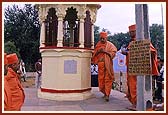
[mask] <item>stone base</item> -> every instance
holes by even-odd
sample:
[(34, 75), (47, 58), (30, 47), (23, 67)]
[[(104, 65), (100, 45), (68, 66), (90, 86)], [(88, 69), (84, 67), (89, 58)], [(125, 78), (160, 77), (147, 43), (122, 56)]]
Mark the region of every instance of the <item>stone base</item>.
[(92, 50), (84, 49), (68, 49), (58, 48), (54, 49), (52, 48), (46, 49), (45, 48), (40, 50), (42, 55), (42, 77), (41, 88), (38, 92), (38, 97), (41, 98), (53, 100), (83, 100), (92, 97), (91, 90), (91, 79), (90, 66), (91, 62)]
[(94, 94), (91, 93), (91, 91), (88, 91), (80, 93), (55, 93), (41, 92), (40, 88), (39, 90), (38, 88), (38, 97), (40, 98), (52, 100), (63, 101), (72, 101), (83, 100), (95, 97)]

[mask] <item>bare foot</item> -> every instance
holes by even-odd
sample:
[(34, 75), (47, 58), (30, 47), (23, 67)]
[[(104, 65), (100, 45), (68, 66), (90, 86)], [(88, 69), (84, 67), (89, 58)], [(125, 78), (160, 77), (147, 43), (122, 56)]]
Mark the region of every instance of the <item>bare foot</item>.
[(108, 102), (109, 100), (109, 96), (105, 96), (105, 101)]

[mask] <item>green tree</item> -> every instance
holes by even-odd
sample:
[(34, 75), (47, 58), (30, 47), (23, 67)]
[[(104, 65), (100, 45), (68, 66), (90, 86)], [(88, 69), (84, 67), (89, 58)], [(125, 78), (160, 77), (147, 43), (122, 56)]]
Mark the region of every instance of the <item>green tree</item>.
[[(119, 50), (123, 44), (128, 45), (130, 40), (130, 38), (129, 33), (120, 33), (112, 35), (111, 36), (111, 32), (107, 29), (103, 28), (102, 31), (107, 32), (108, 36), (108, 41), (112, 42), (117, 48)], [(94, 26), (94, 40), (95, 44), (93, 45), (96, 45), (99, 40), (100, 27), (96, 26)]]
[(151, 41), (153, 45), (157, 50), (158, 52), (158, 56), (162, 58), (163, 60), (164, 58), (164, 37), (163, 26), (161, 25), (156, 24), (152, 24), (152, 26), (150, 28), (150, 33)]
[(34, 5), (29, 4), (25, 4), (24, 7), (21, 7), (17, 5), (9, 6), (5, 9), (4, 28), (4, 39), (5, 43), (8, 41), (13, 41), (17, 49), (19, 49), (19, 51), (21, 58), (25, 63), (28, 70), (28, 71), (32, 71), (33, 68), (34, 70), (34, 64), (40, 56), (39, 49), (39, 45), (40, 25), (38, 19), (38, 12)]
[(130, 40), (130, 38), (129, 33), (117, 33), (119, 34), (115, 34), (108, 37), (109, 41), (113, 43), (117, 48), (119, 50), (120, 49), (122, 45), (128, 45)]
[(9, 41), (5, 43), (4, 46), (4, 52), (8, 54), (15, 53), (17, 54), (18, 58), (20, 58), (19, 49), (17, 49), (14, 43), (14, 42)]
[(99, 40), (100, 27), (98, 26), (94, 26), (94, 43), (95, 47), (96, 45)]

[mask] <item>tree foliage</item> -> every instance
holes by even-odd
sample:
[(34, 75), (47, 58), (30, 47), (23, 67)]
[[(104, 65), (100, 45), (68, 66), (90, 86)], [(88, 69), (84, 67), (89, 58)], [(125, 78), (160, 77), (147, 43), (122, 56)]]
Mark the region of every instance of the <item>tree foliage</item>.
[(4, 52), (8, 54), (15, 53), (17, 54), (18, 58), (20, 58), (19, 49), (17, 49), (14, 43), (14, 42), (9, 41), (5, 43), (4, 46)]
[[(28, 70), (32, 69), (34, 67), (33, 64), (38, 60), (36, 59), (40, 58), (39, 47), (39, 37), (40, 27), (38, 19), (38, 12), (35, 8), (35, 7), (29, 4), (25, 4), (23, 8), (22, 8), (17, 5), (9, 6), (5, 9), (4, 30), (4, 37), (5, 43), (9, 41), (14, 42), (15, 45), (18, 50), (19, 48), (19, 52), (21, 57), (26, 64), (26, 66), (29, 66)], [(30, 66), (28, 65), (32, 65), (32, 67)]]
[(96, 45), (99, 40), (100, 27), (96, 26), (94, 26), (94, 45)]
[(120, 49), (122, 45), (128, 45), (130, 40), (130, 38), (129, 33), (117, 33), (119, 34), (115, 34), (108, 37), (108, 40), (114, 44), (117, 48), (119, 50)]
[(153, 45), (157, 50), (158, 52), (158, 56), (162, 58), (160, 59), (164, 59), (164, 35), (163, 26), (162, 25), (154, 24), (150, 27), (150, 35), (151, 41)]

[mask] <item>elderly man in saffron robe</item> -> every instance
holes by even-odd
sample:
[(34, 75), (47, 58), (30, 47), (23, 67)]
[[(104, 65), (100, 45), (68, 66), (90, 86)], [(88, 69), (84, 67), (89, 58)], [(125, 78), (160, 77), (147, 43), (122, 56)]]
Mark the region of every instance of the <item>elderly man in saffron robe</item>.
[(6, 78), (7, 78), (8, 64), (7, 58), (7, 54), (5, 52), (4, 57), (4, 110), (6, 111), (10, 111), (11, 109), (11, 105), (12, 101), (11, 92), (8, 82)]
[(109, 102), (109, 96), (112, 88), (112, 84), (115, 79), (114, 76), (113, 66), (113, 62), (112, 59), (114, 58), (117, 51), (117, 49), (111, 42), (107, 41), (107, 33), (105, 32), (101, 32), (100, 35), (100, 39), (96, 46), (94, 50), (92, 59), (92, 63), (97, 64), (98, 64), (98, 78), (99, 90), (104, 94), (103, 98), (104, 96), (105, 101)]
[(19, 61), (17, 56), (16, 53), (11, 54), (7, 55), (8, 65), (9, 65), (8, 70), (7, 76), (6, 78), (9, 85), (9, 87), (11, 91), (11, 96), (12, 101), (10, 110), (13, 111), (19, 111), (21, 110), (21, 106), (23, 105), (25, 97), (24, 91), (22, 85), (19, 80), (19, 76), (18, 76), (17, 72), (19, 68)]
[[(127, 108), (131, 110), (136, 110), (137, 98), (137, 93), (136, 95), (137, 89), (136, 90), (137, 80), (137, 76), (133, 75), (129, 75), (128, 70), (129, 62), (129, 58), (130, 54), (129, 53), (130, 45), (132, 41), (136, 41), (136, 26), (135, 24), (130, 26), (129, 27), (129, 32), (131, 39), (131, 41), (126, 49), (127, 50), (122, 50), (122, 54), (126, 55), (126, 59), (127, 71), (127, 81), (128, 91), (126, 96), (131, 103), (133, 105)], [(152, 64), (152, 75), (158, 75), (159, 73), (158, 74), (157, 63), (157, 52), (155, 48), (154, 48), (152, 44), (150, 44), (151, 58), (152, 62), (151, 60)]]

